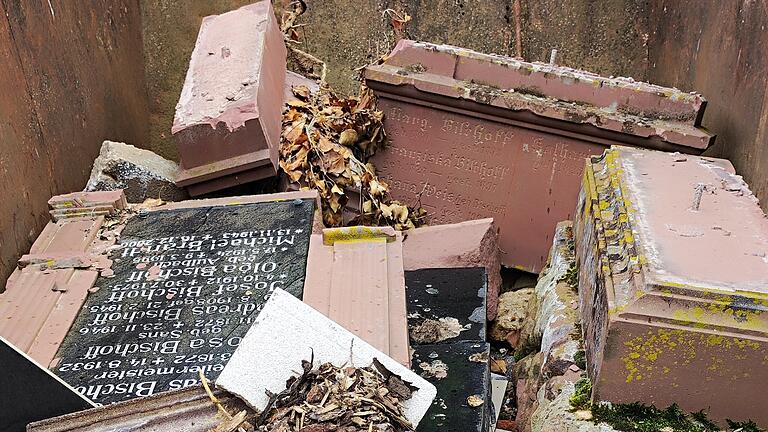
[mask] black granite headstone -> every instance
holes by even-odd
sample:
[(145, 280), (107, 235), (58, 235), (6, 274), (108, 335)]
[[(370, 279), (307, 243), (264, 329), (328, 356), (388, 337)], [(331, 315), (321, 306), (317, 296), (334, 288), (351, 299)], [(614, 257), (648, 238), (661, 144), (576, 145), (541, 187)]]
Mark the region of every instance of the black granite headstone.
[(0, 374), (0, 419), (0, 432), (24, 432), (28, 423), (92, 408), (91, 403), (46, 369), (35, 362), (22, 352), (0, 336), (0, 366), (3, 370)]
[(486, 341), (486, 303), (487, 281), (485, 269), (480, 267), (477, 268), (433, 268), (405, 272), (408, 319), (408, 323), (412, 345), (424, 343), (414, 336), (414, 330), (422, 326), (426, 319), (448, 326), (448, 322), (458, 322), (454, 327), (462, 329), (457, 336), (434, 342), (443, 342), (447, 343), (464, 340)]
[(489, 344), (485, 342), (461, 341), (447, 344), (422, 345), (413, 347), (412, 370), (426, 379), (437, 388), (437, 395), (428, 411), (417, 427), (416, 432), (488, 432), (493, 417), (490, 391)]
[(119, 242), (120, 248), (112, 252), (114, 276), (97, 280), (98, 291), (90, 295), (59, 350), (55, 372), (79, 392), (95, 402), (106, 404), (197, 384), (200, 369), (208, 379), (216, 379), (272, 291), (281, 288), (300, 298), (302, 294), (314, 206), (313, 199), (297, 200), (148, 212), (135, 216), (128, 221)]

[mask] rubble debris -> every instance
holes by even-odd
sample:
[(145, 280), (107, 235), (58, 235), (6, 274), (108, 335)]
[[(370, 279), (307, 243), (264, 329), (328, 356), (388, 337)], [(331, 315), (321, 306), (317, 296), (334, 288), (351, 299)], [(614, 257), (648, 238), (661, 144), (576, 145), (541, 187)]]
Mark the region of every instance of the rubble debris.
[(486, 304), (488, 320), (494, 320), (496, 314), (501, 283), (498, 237), (498, 230), (492, 218), (466, 221), (454, 224), (426, 226), (406, 231), (404, 235), (403, 249), (405, 270), (410, 271), (431, 268), (457, 268), (482, 267), (486, 268), (487, 283)]
[[(295, 371), (307, 371), (306, 358), (319, 365), (330, 363), (336, 367), (368, 368), (373, 364), (380, 373), (386, 370), (398, 377), (412, 389), (410, 398), (402, 401), (403, 407), (402, 416), (412, 425), (418, 425), (435, 397), (436, 391), (434, 386), (408, 369), (283, 290), (276, 289), (239, 345), (216, 382), (217, 386), (223, 388), (245, 400), (250, 406), (261, 411), (268, 411), (273, 398), (269, 396), (286, 388), (286, 382), (295, 375)], [(324, 415), (335, 416), (343, 407), (330, 408), (326, 401)], [(316, 390), (313, 399), (320, 394)]]
[(111, 255), (113, 277), (102, 276), (95, 284), (103, 289), (89, 294), (58, 350), (59, 363), (52, 370), (83, 394), (98, 403), (112, 403), (198, 383), (198, 369), (214, 379), (222, 369), (274, 288), (280, 287), (297, 297), (301, 297), (304, 283), (305, 267), (317, 197), (313, 192), (296, 193), (183, 202), (147, 209), (129, 218)]
[[(99, 272), (109, 267), (111, 262), (106, 255), (119, 233), (119, 228), (114, 228), (112, 224), (125, 216), (125, 199), (121, 191), (102, 192), (80, 192), (56, 196), (48, 200), (55, 211), (72, 210), (69, 214), (62, 216), (53, 215), (54, 221), (48, 223), (33, 244), (29, 252), (20, 258), (17, 268), (8, 279), (5, 290), (0, 296), (0, 334), (39, 363), (47, 366), (53, 361), (60, 344), (98, 276)], [(103, 209), (96, 213), (95, 208)]]
[(410, 271), (405, 273), (405, 282), (407, 287), (408, 323), (410, 336), (412, 344), (429, 344), (451, 342), (462, 340), (486, 341), (486, 306), (485, 302), (487, 289), (485, 269), (481, 267), (474, 268), (441, 268)]
[(437, 387), (437, 395), (430, 408), (416, 430), (418, 432), (447, 431), (478, 432), (487, 432), (494, 419), (493, 408), (491, 401), (491, 386), (489, 366), (488, 362), (474, 362), (469, 359), (473, 357), (488, 357), (490, 348), (487, 342), (467, 341), (458, 341), (452, 343), (414, 346), (412, 369)]
[[(705, 410), (712, 420), (723, 424), (726, 419), (751, 419), (761, 426), (768, 425), (768, 405), (754, 397), (762, 392), (768, 373), (763, 364), (768, 355), (765, 340), (768, 330), (765, 317), (768, 280), (768, 266), (764, 252), (768, 247), (768, 222), (755, 197), (727, 161), (690, 156), (678, 163), (679, 155), (614, 146), (599, 157), (588, 159), (573, 230), (579, 270), (579, 295), (588, 373), (593, 383), (593, 400), (620, 403), (640, 402), (661, 408), (676, 403), (686, 412)], [(712, 192), (702, 195), (698, 212), (690, 208), (698, 184), (712, 184)], [(680, 235), (681, 230), (702, 232), (699, 236)], [(728, 397), (722, 398), (722, 388), (729, 388)]]
[[(170, 391), (132, 400), (102, 406), (88, 410), (36, 422), (29, 425), (27, 432), (97, 432), (110, 431), (143, 432), (150, 428), (155, 431), (222, 432), (216, 429), (222, 422), (222, 416), (201, 385), (197, 385), (183, 389)], [(258, 414), (249, 408), (239, 399), (220, 389), (213, 389), (212, 394), (227, 411), (236, 413), (245, 412), (248, 418), (253, 418)]]
[(176, 110), (172, 131), (181, 159), (181, 168), (177, 181), (178, 185), (187, 187), (191, 195), (196, 196), (220, 189), (274, 176), (278, 167), (283, 88), (286, 78), (286, 51), (282, 34), (269, 1), (263, 0), (223, 14), (204, 18), (190, 62), (183, 89)]
[(54, 196), (47, 202), (51, 208), (50, 213), (54, 222), (64, 219), (69, 219), (85, 217), (92, 217), (112, 215), (128, 206), (124, 193), (120, 190), (114, 191), (78, 192)]
[(269, 399), (267, 407), (253, 422), (254, 430), (262, 432), (319, 431), (355, 432), (361, 430), (370, 430), (394, 432), (414, 431), (410, 421), (403, 416), (403, 402), (411, 397), (411, 387), (398, 376), (388, 371), (374, 360), (374, 365), (363, 367), (343, 366), (339, 367), (327, 362), (315, 367), (312, 361), (303, 360), (302, 373), (291, 377), (286, 384), (286, 388), (278, 393), (267, 392)]
[(499, 298), (499, 307), (496, 319), (492, 323), (490, 328), (489, 337), (493, 340), (499, 342), (507, 342), (512, 348), (516, 349), (521, 346), (521, 331), (525, 320), (528, 314), (528, 306), (533, 294), (533, 289), (529, 288), (525, 288), (517, 291), (504, 292)]
[(3, 431), (12, 432), (24, 432), (28, 423), (91, 408), (95, 405), (46, 369), (40, 365), (6, 340), (0, 337), (0, 364), (3, 370), (0, 374), (0, 407), (0, 423)]
[(155, 153), (120, 142), (104, 141), (98, 157), (94, 161), (93, 167), (85, 191), (111, 191), (122, 189), (128, 203), (140, 203), (149, 198), (161, 199), (167, 201), (182, 201), (189, 197), (186, 191), (175, 184), (178, 166), (175, 162), (163, 158)]
[(410, 207), (389, 198), (389, 186), (378, 178), (373, 165), (366, 163), (367, 159), (384, 145), (386, 137), (382, 123), (383, 113), (377, 110), (372, 92), (363, 86), (359, 97), (341, 98), (326, 87), (313, 94), (304, 85), (292, 88), (297, 100), (289, 101), (287, 111), (283, 114), (280, 154), (280, 166), (290, 181), (302, 188), (312, 188), (320, 193), (323, 209), (324, 223), (332, 227), (344, 224), (343, 213), (348, 200), (348, 191), (355, 191), (360, 212), (350, 223), (354, 225), (390, 225), (399, 230), (413, 228), (425, 223), (425, 214), (421, 209)]
[(442, 342), (458, 337), (462, 331), (466, 330), (456, 318), (450, 317), (445, 317), (437, 319), (425, 319), (410, 328), (410, 338), (414, 344), (428, 344)]
[(324, 229), (322, 234), (312, 235), (307, 263), (303, 301), (354, 334), (407, 367), (410, 366), (405, 285), (402, 256), (402, 235), (390, 227), (357, 227)]
[(500, 417), (504, 403), (504, 399), (507, 393), (509, 381), (505, 375), (498, 375), (491, 370), (491, 402), (493, 403), (494, 415), (492, 419), (492, 424), (496, 426)]
[[(706, 103), (701, 96), (621, 78), (608, 78), (568, 68), (478, 52), (451, 46), (401, 40), (390, 54), (364, 70), (365, 82), (377, 95), (379, 108), (386, 114), (384, 121), (390, 144), (371, 158), (382, 180), (390, 185), (393, 198), (407, 203), (419, 199), (430, 216), (430, 223), (441, 224), (492, 216), (501, 230), (502, 264), (537, 273), (544, 264), (555, 224), (571, 217), (585, 157), (602, 153), (608, 142), (698, 154), (713, 143), (714, 136), (698, 126)], [(501, 200), (499, 190), (509, 191)]]

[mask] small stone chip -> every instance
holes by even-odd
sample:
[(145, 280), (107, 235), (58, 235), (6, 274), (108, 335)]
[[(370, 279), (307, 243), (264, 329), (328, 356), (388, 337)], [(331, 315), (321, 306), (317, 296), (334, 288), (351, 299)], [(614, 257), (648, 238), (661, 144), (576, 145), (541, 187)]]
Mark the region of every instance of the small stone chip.
[(471, 395), (467, 398), (467, 402), (469, 406), (474, 408), (480, 406), (484, 404), (484, 400), (478, 395)]

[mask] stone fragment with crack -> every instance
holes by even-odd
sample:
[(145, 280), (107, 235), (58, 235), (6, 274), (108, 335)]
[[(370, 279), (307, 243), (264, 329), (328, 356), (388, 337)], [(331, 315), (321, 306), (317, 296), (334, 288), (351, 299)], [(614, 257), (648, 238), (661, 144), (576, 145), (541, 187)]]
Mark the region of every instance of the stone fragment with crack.
[(187, 192), (182, 188), (177, 187), (175, 183), (178, 166), (175, 162), (169, 161), (150, 151), (138, 148), (132, 145), (118, 142), (104, 141), (101, 148), (99, 156), (95, 159), (90, 178), (84, 191), (106, 191), (123, 189), (128, 203), (140, 203), (149, 198), (159, 198), (165, 201), (181, 201), (188, 198)]

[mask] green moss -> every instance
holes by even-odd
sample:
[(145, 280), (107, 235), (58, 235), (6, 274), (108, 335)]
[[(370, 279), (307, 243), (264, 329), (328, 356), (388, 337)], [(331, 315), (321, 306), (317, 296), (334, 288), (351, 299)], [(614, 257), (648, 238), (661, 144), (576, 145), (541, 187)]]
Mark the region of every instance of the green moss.
[(578, 266), (573, 262), (569, 267), (569, 268), (566, 272), (557, 282), (566, 282), (573, 290), (578, 291), (578, 275), (579, 271)]
[(760, 429), (753, 421), (741, 422), (735, 422), (730, 420), (726, 420), (730, 429), (734, 432), (763, 432), (763, 429)]
[[(705, 412), (687, 413), (674, 404), (663, 410), (651, 406), (638, 403), (626, 404), (615, 404), (605, 403), (589, 404), (587, 387), (591, 393), (591, 383), (582, 383), (583, 379), (576, 383), (576, 392), (571, 398), (571, 404), (574, 409), (591, 409), (594, 423), (606, 423), (617, 430), (624, 432), (661, 432), (671, 430), (675, 432), (719, 432), (723, 430), (708, 419)], [(752, 421), (739, 422), (727, 420), (729, 432), (765, 432)]]
[(591, 402), (592, 384), (588, 378), (581, 378), (575, 384), (575, 393), (568, 399), (573, 410), (589, 410), (592, 406)]
[(574, 355), (574, 361), (577, 366), (582, 370), (586, 370), (586, 357), (585, 350), (578, 350)]

